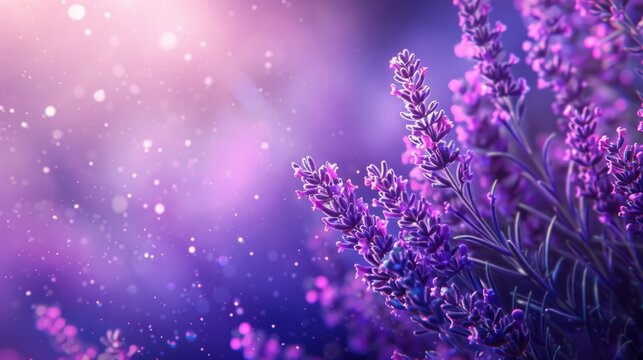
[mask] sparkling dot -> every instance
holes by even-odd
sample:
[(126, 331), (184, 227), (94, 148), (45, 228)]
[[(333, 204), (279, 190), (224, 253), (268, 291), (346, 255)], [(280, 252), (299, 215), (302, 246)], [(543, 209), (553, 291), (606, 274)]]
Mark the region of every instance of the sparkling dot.
[(116, 77), (120, 77), (124, 76), (126, 71), (123, 65), (119, 64), (115, 64), (112, 69), (112, 74)]
[(62, 131), (58, 129), (54, 129), (52, 132), (52, 137), (54, 140), (58, 140), (62, 139), (63, 135), (63, 133)]
[(73, 4), (75, 5), (71, 5), (68, 9), (68, 15), (72, 20), (79, 21), (83, 19), (85, 17), (86, 13), (85, 7), (79, 4)]
[(100, 90), (95, 91), (93, 95), (94, 100), (99, 103), (104, 101), (106, 98), (106, 94), (104, 90), (102, 89), (98, 89)]
[(139, 94), (141, 90), (139, 85), (135, 84), (131, 84), (129, 87), (129, 90), (130, 94), (134, 95), (138, 95)]
[(53, 106), (47, 106), (44, 112), (47, 117), (51, 117), (55, 116), (56, 112), (56, 108)]
[(120, 195), (116, 195), (112, 200), (111, 207), (112, 205), (112, 210), (116, 213), (123, 213), (127, 210), (128, 206), (128, 202), (126, 198)]
[(268, 142), (262, 142), (260, 145), (261, 149), (264, 150), (268, 150), (270, 146)]
[(237, 237), (239, 238), (237, 239), (239, 243), (243, 243), (244, 242), (244, 238), (240, 236), (241, 237)]
[(184, 142), (184, 146), (186, 147), (190, 147), (192, 145), (192, 141), (190, 139), (186, 139)]
[(154, 207), (154, 211), (159, 215), (163, 214), (165, 211), (165, 206), (161, 203), (157, 203)]
[(170, 50), (176, 47), (178, 40), (177, 36), (173, 32), (169, 31), (162, 33), (159, 38), (158, 43), (160, 47), (164, 50)]
[(193, 331), (188, 330), (185, 334), (185, 337), (187, 341), (194, 342), (197, 338), (197, 334)]
[(194, 254), (196, 251), (196, 247), (194, 246), (189, 246), (188, 249), (188, 251), (190, 254)]
[(151, 140), (144, 140), (142, 146), (143, 144), (143, 147), (146, 151), (150, 149), (148, 148), (151, 148), (152, 144), (153, 144)]
[(51, 169), (47, 166), (45, 166), (42, 168), (42, 172), (45, 174), (46, 174), (50, 173)]

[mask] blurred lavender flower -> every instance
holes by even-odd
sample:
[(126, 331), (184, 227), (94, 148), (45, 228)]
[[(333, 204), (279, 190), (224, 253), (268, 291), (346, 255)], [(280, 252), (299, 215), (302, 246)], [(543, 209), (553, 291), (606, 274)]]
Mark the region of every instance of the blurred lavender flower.
[[(481, 188), (490, 188), (494, 182), (498, 180), (498, 189), (496, 195), (503, 206), (499, 208), (503, 214), (511, 214), (515, 212), (520, 193), (524, 193), (525, 186), (519, 167), (515, 164), (497, 156), (489, 156), (495, 153), (508, 151), (508, 143), (502, 131), (502, 127), (493, 116), (494, 108), (489, 99), (481, 95), (481, 78), (477, 67), (466, 72), (463, 79), (454, 79), (449, 84), (449, 88), (454, 94), (451, 110), (455, 123), (462, 125), (455, 129), (459, 143), (476, 151), (475, 159), (472, 163), (472, 167)], [(483, 202), (481, 208), (488, 213), (488, 206)]]
[(66, 319), (61, 316), (60, 307), (54, 306), (39, 305), (35, 307), (36, 323), (36, 328), (41, 331), (48, 333), (55, 350), (66, 355), (58, 359), (88, 360), (92, 359), (105, 360), (124, 360), (131, 359), (139, 350), (136, 345), (131, 345), (127, 347), (121, 338), (120, 329), (108, 330), (106, 336), (101, 338), (100, 341), (105, 348), (100, 354), (96, 347), (84, 344), (78, 337), (78, 329), (75, 325), (68, 323)]
[[(455, 49), (457, 57), (471, 58), (477, 62), (474, 68), (465, 74), (465, 80), (453, 80), (449, 87), (455, 93), (452, 109), (456, 121), (465, 124), (465, 128), (458, 131), (458, 136), (462, 144), (479, 151), (482, 163), (476, 169), (482, 186), (488, 188), (497, 180), (495, 195), (502, 205), (500, 209), (505, 215), (515, 212), (521, 194), (525, 194), (525, 185), (518, 165), (498, 156), (507, 153), (508, 144), (501, 128), (505, 129), (525, 155), (532, 156), (532, 151), (519, 126), (525, 113), (525, 98), (529, 89), (524, 78), (515, 79), (511, 72), (511, 68), (520, 61), (514, 54), (506, 55), (501, 39), (502, 34), (506, 31), (506, 26), (499, 21), (493, 26), (489, 23), (490, 3), (485, 0), (453, 0), (454, 5), (458, 8), (459, 24), (462, 30), (462, 39)], [(536, 225), (538, 221), (531, 216), (524, 224)], [(526, 238), (530, 239), (535, 228), (531, 228)], [(472, 138), (476, 142), (464, 141)]]
[(262, 331), (256, 331), (248, 322), (243, 322), (233, 332), (233, 336), (230, 342), (230, 349), (241, 351), (244, 359), (249, 360), (293, 360), (305, 358), (303, 350), (297, 345), (289, 345), (285, 346), (281, 344), (276, 336), (268, 336)]
[[(605, 110), (603, 116), (604, 124), (620, 124), (620, 114), (627, 109), (628, 103), (626, 88), (632, 84), (634, 74), (627, 64), (628, 57), (624, 47), (625, 35), (618, 33), (611, 33), (607, 31), (608, 26), (595, 17), (585, 16), (578, 10), (574, 0), (545, 1), (541, 0), (517, 0), (517, 5), (528, 25), (529, 40), (523, 43), (523, 49), (527, 52), (526, 61), (538, 76), (538, 89), (551, 88), (556, 99), (552, 104), (552, 109), (556, 115), (560, 115), (570, 106), (580, 112), (584, 106), (597, 106)], [(567, 129), (565, 117), (559, 119), (561, 129)]]
[(551, 88), (555, 96), (555, 102), (551, 105), (554, 113), (560, 115), (568, 108), (581, 109), (588, 104), (584, 92), (587, 87), (587, 83), (583, 78), (578, 68), (571, 62), (566, 60), (563, 54), (565, 50), (565, 41), (572, 36), (572, 23), (569, 15), (573, 10), (573, 2), (555, 1), (523, 0), (520, 5), (524, 17), (531, 19), (528, 29), (529, 41), (524, 41), (523, 48), (527, 53), (526, 61), (538, 76), (538, 89)]
[(441, 202), (440, 199), (441, 192), (433, 191), (431, 185), (424, 176), (418, 166), (423, 150), (419, 148), (405, 135), (402, 140), (405, 146), (405, 150), (402, 154), (402, 163), (412, 165), (414, 166), (409, 174), (409, 186), (411, 190), (419, 193), (420, 195), (430, 199), (437, 203)]
[(138, 350), (137, 346), (133, 345), (126, 347), (121, 337), (120, 329), (116, 329), (114, 330), (108, 330), (105, 337), (101, 337), (100, 342), (105, 346), (105, 350), (98, 356), (98, 360), (123, 360), (130, 359)]
[[(628, 1), (618, 0), (576, 0), (576, 10), (583, 15), (590, 14), (599, 18), (603, 21), (611, 26), (617, 32), (626, 36), (632, 44), (625, 48), (628, 52), (639, 55), (643, 53), (643, 37), (640, 32), (643, 26), (640, 21), (636, 24), (630, 17), (626, 9)], [(641, 7), (640, 2), (637, 6)], [(637, 3), (635, 0), (631, 3)]]
[[(496, 108), (495, 116), (502, 121), (506, 121), (514, 117), (520, 118), (524, 110), (523, 103), (525, 94), (529, 90), (523, 77), (515, 80), (511, 73), (511, 67), (519, 62), (518, 58), (514, 54), (510, 54), (505, 59), (504, 48), (500, 40), (501, 36), (507, 29), (505, 25), (500, 22), (496, 22), (495, 26), (491, 26), (488, 21), (488, 17), (491, 7), (488, 1), (480, 0), (453, 0), (454, 4), (458, 7), (459, 24), (462, 29), (462, 39), (457, 49), (457, 53), (466, 54), (478, 62), (478, 69), (484, 80), (480, 93), (490, 96)], [(511, 98), (518, 97), (517, 107), (515, 110)]]
[(353, 274), (347, 274), (340, 283), (331, 282), (326, 276), (319, 276), (315, 278), (310, 289), (306, 292), (306, 300), (310, 303), (317, 303), (321, 306), (326, 326), (332, 328), (340, 326), (346, 326), (348, 350), (352, 353), (379, 359), (389, 359), (396, 350), (420, 358), (426, 349), (426, 344), (430, 339), (426, 337), (411, 337), (405, 336), (417, 329), (417, 325), (404, 312), (394, 311), (389, 307), (385, 305), (383, 299), (365, 288), (360, 280), (355, 278)]

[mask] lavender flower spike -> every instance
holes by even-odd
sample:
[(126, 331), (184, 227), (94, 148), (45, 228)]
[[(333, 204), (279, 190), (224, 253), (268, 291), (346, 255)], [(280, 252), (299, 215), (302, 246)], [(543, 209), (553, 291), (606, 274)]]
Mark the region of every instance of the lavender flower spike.
[(628, 37), (631, 43), (626, 49), (629, 52), (636, 55), (643, 53), (643, 37), (641, 33), (643, 26), (642, 22), (635, 23), (629, 16), (625, 8), (627, 1), (619, 0), (576, 0), (576, 9), (583, 15), (590, 13), (607, 23), (617, 31), (621, 32)]
[(609, 172), (612, 176), (612, 184), (614, 188), (614, 193), (622, 195), (626, 199), (625, 204), (620, 207), (619, 216), (625, 219), (626, 223), (626, 228), (635, 240), (643, 240), (643, 176), (642, 172), (643, 158), (643, 145), (635, 143), (624, 147), (625, 141), (624, 136), (627, 131), (625, 128), (618, 127), (617, 131), (618, 137), (616, 142), (610, 142), (607, 136), (603, 136), (600, 141), (600, 147), (608, 152), (605, 158), (608, 162)]
[[(473, 182), (472, 151), (463, 151), (447, 137), (455, 125), (430, 97), (430, 87), (425, 83), (427, 70), (411, 51), (403, 50), (389, 61), (395, 77), (390, 93), (403, 101), (404, 109), (401, 113), (409, 133), (405, 159), (413, 161), (432, 188), (426, 197), (407, 190), (408, 182), (383, 163), (369, 166), (363, 183), (377, 194), (371, 203), (357, 196), (355, 185), (339, 176), (337, 164), (327, 163), (318, 167), (310, 157), (292, 166), (303, 187), (296, 195), (309, 198), (314, 210), (321, 210), (326, 228), (340, 231), (339, 250), (356, 250), (364, 261), (355, 265), (357, 276), (374, 292), (384, 297), (385, 303), (396, 314), (404, 313), (422, 328), (414, 333), (432, 332), (451, 349), (478, 359), (511, 359), (634, 358), (641, 353), (641, 302), (639, 248), (636, 240), (643, 239), (643, 148), (637, 144), (624, 146), (624, 129), (619, 128), (616, 143), (597, 136), (599, 113), (590, 102), (573, 94), (559, 102), (566, 107), (568, 156), (572, 163), (565, 184), (568, 201), (561, 201), (560, 178), (550, 164), (551, 137), (546, 140), (538, 163), (519, 129), (527, 88), (523, 80), (513, 78), (510, 69), (518, 61), (514, 55), (505, 56), (500, 37), (505, 30), (504, 24), (488, 25), (489, 2), (485, 0), (456, 0), (464, 39), (457, 51), (476, 60), (469, 89), (456, 82), (452, 84), (464, 104), (455, 115), (459, 123), (486, 124), (505, 127), (523, 153), (514, 156), (506, 143), (487, 145), (483, 148), (499, 150), (488, 157), (509, 159), (517, 166), (518, 178), (532, 181), (537, 195), (542, 194), (543, 200), (531, 201), (533, 194), (518, 191), (515, 211), (498, 211), (497, 190), (503, 179), (494, 179), (490, 189), (483, 185), (480, 193)], [(549, 224), (543, 231), (531, 233), (534, 242), (525, 242), (523, 221), (525, 213)], [(603, 223), (592, 226), (586, 200), (590, 200)], [(487, 191), (488, 210), (476, 201)], [(437, 208), (429, 199), (449, 199)], [(578, 201), (571, 195), (576, 175)], [(492, 139), (502, 138), (496, 127), (490, 134)], [(542, 73), (544, 80), (559, 81), (548, 73)], [(479, 99), (484, 96), (489, 105), (480, 107)], [(395, 351), (394, 359), (410, 359)], [(533, 59), (532, 64), (541, 64), (548, 59)], [(536, 170), (523, 161), (527, 157)], [(580, 81), (577, 90), (587, 85)], [(543, 6), (556, 1), (545, 0)]]
[[(392, 92), (390, 93), (404, 100), (406, 111), (399, 114), (405, 119), (413, 123), (406, 126), (410, 133), (409, 139), (419, 149), (426, 150), (426, 154), (422, 156), (420, 167), (431, 184), (435, 187), (448, 187), (452, 186), (453, 181), (440, 175), (439, 171), (447, 168), (458, 160), (460, 152), (453, 141), (446, 142), (444, 138), (453, 127), (453, 123), (442, 109), (437, 110), (438, 105), (437, 101), (427, 101), (431, 89), (424, 82), (427, 68), (422, 66), (419, 60), (406, 49), (390, 60), (390, 67), (395, 73), (394, 78), (402, 87), (391, 84)], [(462, 181), (470, 181), (468, 163), (462, 170)]]
[[(454, 5), (458, 7), (459, 24), (462, 30), (462, 41), (459, 45), (460, 52), (467, 54), (477, 61), (477, 66), (484, 80), (483, 93), (491, 97), (497, 110), (496, 115), (499, 119), (506, 121), (513, 118), (515, 122), (522, 117), (524, 97), (528, 89), (524, 78), (514, 79), (511, 73), (511, 67), (518, 62), (518, 58), (511, 53), (505, 60), (504, 48), (500, 40), (501, 36), (506, 30), (506, 26), (500, 22), (496, 22), (495, 26), (491, 26), (488, 21), (488, 17), (491, 7), (486, 0), (453, 0)], [(514, 106), (510, 98), (519, 97), (517, 111), (514, 110)]]
[(552, 109), (555, 114), (560, 115), (570, 106), (579, 110), (588, 105), (584, 95), (587, 84), (578, 68), (563, 56), (561, 48), (572, 34), (571, 20), (567, 12), (572, 10), (563, 2), (544, 2), (536, 1), (530, 2), (524, 1), (522, 4), (523, 16), (528, 17), (532, 20), (528, 27), (529, 40), (523, 43), (523, 49), (527, 52), (526, 61), (538, 76), (538, 89), (551, 88), (555, 96), (555, 100), (552, 104)]
[[(373, 201), (374, 206), (384, 208), (385, 220), (370, 214), (367, 205), (355, 196), (355, 186), (337, 176), (336, 166), (328, 163), (317, 169), (312, 158), (305, 158), (301, 164), (293, 164), (295, 176), (302, 179), (304, 190), (296, 192), (300, 196), (308, 196), (314, 207), (321, 210), (326, 216), (323, 220), (326, 226), (343, 232), (342, 241), (338, 242), (339, 250), (354, 249), (362, 255), (367, 265), (356, 264), (357, 273), (373, 290), (385, 296), (387, 305), (395, 310), (408, 312), (413, 320), (422, 326), (425, 330), (438, 332), (443, 340), (455, 346), (463, 346), (462, 338), (467, 338), (471, 347), (465, 346), (462, 350), (475, 349), (492, 351), (506, 358), (514, 358), (523, 355), (529, 341), (528, 332), (522, 323), (521, 310), (514, 310), (512, 315), (506, 315), (495, 299), (486, 295), (494, 292), (490, 289), (483, 288), (469, 275), (466, 286), (480, 289), (469, 293), (460, 291), (455, 282), (462, 282), (459, 276), (470, 269), (467, 246), (451, 246), (452, 236), (449, 226), (441, 222), (439, 213), (433, 210), (426, 199), (406, 192), (406, 180), (396, 174), (383, 163), (379, 168), (372, 165), (368, 167), (365, 184), (378, 191), (379, 197)], [(396, 219), (400, 230), (396, 238), (387, 231), (387, 222), (392, 219)], [(441, 140), (434, 136), (429, 149), (439, 152)]]
[(569, 104), (564, 114), (569, 118), (569, 128), (565, 142), (569, 145), (568, 154), (571, 160), (575, 162), (578, 169), (576, 173), (577, 181), (577, 196), (594, 201), (594, 208), (599, 216), (599, 220), (603, 223), (612, 223), (618, 207), (618, 199), (612, 196), (613, 187), (608, 178), (607, 169), (603, 159), (604, 153), (599, 147), (599, 138), (595, 133), (597, 125), (597, 119), (600, 115), (600, 110), (586, 107), (579, 111)]

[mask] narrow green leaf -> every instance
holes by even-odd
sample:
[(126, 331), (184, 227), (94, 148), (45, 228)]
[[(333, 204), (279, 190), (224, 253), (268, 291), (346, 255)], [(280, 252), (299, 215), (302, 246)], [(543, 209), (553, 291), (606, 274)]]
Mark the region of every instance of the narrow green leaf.
[(551, 308), (545, 308), (545, 312), (547, 313), (556, 315), (566, 319), (571, 320), (578, 322), (582, 322), (584, 320), (576, 316), (576, 315), (560, 311), (554, 308), (549, 307)]
[[(490, 267), (490, 269), (506, 275), (514, 277), (517, 276), (526, 276), (526, 274), (524, 273), (519, 272), (513, 269), (511, 269), (498, 265), (493, 264), (488, 262), (488, 261), (475, 258), (469, 256), (469, 260), (474, 263), (485, 266), (485, 269)], [(494, 287), (492, 286), (492, 288), (496, 288)]]
[(490, 270), (490, 264), (487, 260), (485, 263), (485, 272), (488, 284), (492, 289), (496, 289), (496, 287), (493, 281)]
[(551, 238), (553, 230), (554, 224), (556, 223), (557, 217), (558, 216), (553, 216), (549, 224), (545, 240), (545, 258), (544, 262), (546, 274), (547, 277), (550, 277), (551, 274), (549, 264), (550, 252), (550, 248)]
[(622, 359), (621, 354), (621, 353), (625, 351), (626, 347), (630, 345), (630, 344), (634, 342), (632, 340), (628, 340), (619, 346), (619, 347), (613, 358), (613, 359), (618, 360), (616, 359), (620, 360)]
[(520, 234), (520, 221), (521, 213), (522, 212), (518, 211), (514, 219), (514, 238), (517, 246), (520, 250), (522, 246), (520, 239), (521, 239)]
[(564, 258), (560, 257), (562, 258), (559, 258), (552, 272), (551, 277), (553, 282), (555, 282), (560, 269), (562, 264), (564, 260)]
[(524, 256), (515, 246), (511, 240), (508, 240), (507, 243), (509, 249), (512, 253), (518, 262), (521, 267), (531, 278), (536, 284), (540, 285), (544, 289), (548, 291), (553, 291), (549, 286), (542, 278), (530, 265), (528, 261)]

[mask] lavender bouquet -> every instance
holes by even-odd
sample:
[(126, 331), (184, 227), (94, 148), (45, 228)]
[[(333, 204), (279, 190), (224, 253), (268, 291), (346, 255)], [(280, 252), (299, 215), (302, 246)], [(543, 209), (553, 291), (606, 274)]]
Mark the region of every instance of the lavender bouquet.
[[(391, 94), (404, 102), (402, 116), (408, 131), (404, 160), (414, 166), (411, 190), (407, 179), (384, 163), (368, 166), (363, 185), (377, 193), (370, 204), (358, 195), (357, 186), (339, 175), (337, 165), (327, 162), (319, 166), (309, 156), (291, 166), (304, 185), (296, 194), (309, 199), (314, 209), (322, 212), (325, 227), (340, 232), (339, 251), (355, 250), (364, 260), (355, 266), (357, 276), (397, 314), (404, 313), (416, 324), (415, 335), (427, 334), (425, 358), (445, 359), (563, 359), (567, 358), (634, 359), (643, 356), (643, 269), (640, 262), (643, 233), (643, 145), (636, 144), (643, 126), (636, 114), (642, 97), (634, 90), (642, 74), (639, 55), (643, 52), (642, 23), (632, 20), (631, 14), (641, 12), (639, 7), (617, 0), (589, 1), (516, 0), (527, 27), (529, 40), (524, 43), (525, 61), (537, 75), (536, 91), (531, 91), (526, 81), (511, 74), (520, 57), (506, 52), (500, 39), (507, 26), (490, 22), (490, 2), (482, 0), (455, 0), (463, 39), (456, 47), (456, 56), (471, 59), (474, 64), (462, 79), (453, 80), (449, 87), (455, 94), (450, 116), (434, 101), (429, 100), (430, 88), (426, 83), (427, 69), (414, 54), (405, 49), (389, 61), (394, 77)], [(551, 122), (557, 130), (540, 145), (525, 135), (527, 100), (553, 90)], [(554, 154), (557, 148), (563, 148), (565, 162)], [(395, 351), (393, 359), (408, 359), (408, 355)]]

